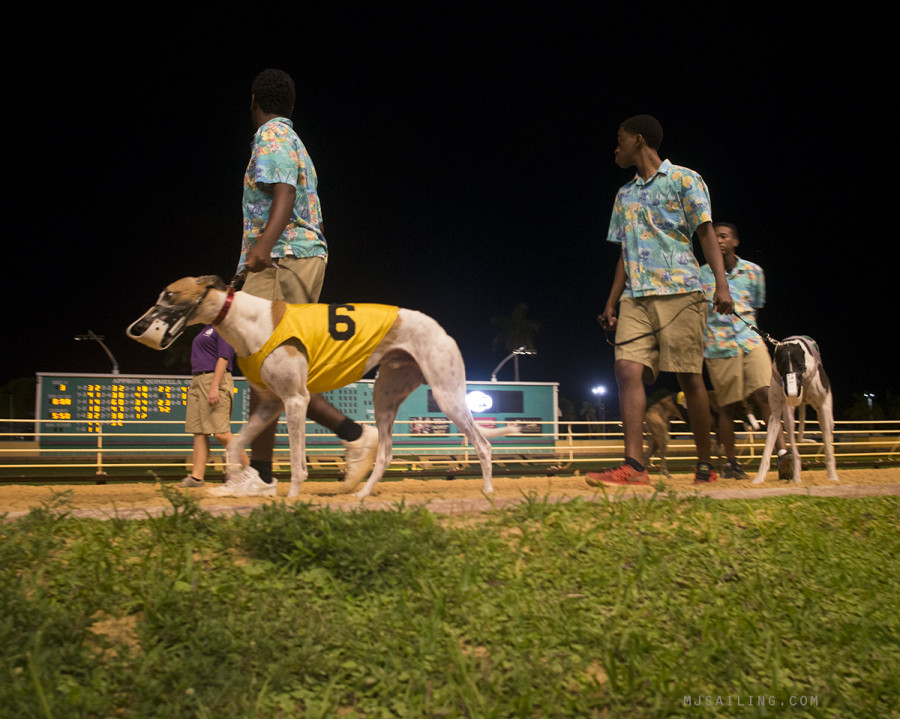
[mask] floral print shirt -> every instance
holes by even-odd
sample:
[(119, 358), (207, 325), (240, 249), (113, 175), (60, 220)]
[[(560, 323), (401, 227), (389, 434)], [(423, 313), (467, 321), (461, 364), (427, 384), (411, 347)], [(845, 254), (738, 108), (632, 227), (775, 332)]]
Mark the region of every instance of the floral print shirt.
[(639, 175), (620, 189), (615, 200), (607, 240), (622, 245), (626, 277), (625, 296), (669, 295), (700, 291), (699, 266), (692, 250), (692, 236), (699, 226), (712, 220), (708, 189), (701, 176), (689, 168), (673, 165), (665, 159), (655, 175), (645, 182)]
[[(764, 306), (766, 298), (765, 281), (764, 273), (761, 267), (738, 257), (735, 266), (726, 274), (729, 290), (734, 301), (735, 315), (721, 315), (712, 310), (708, 313), (706, 332), (704, 343), (704, 356), (708, 358), (722, 358), (736, 356), (740, 353), (745, 353), (764, 345), (763, 339), (737, 316), (739, 315), (751, 325), (756, 325), (756, 310)], [(711, 302), (715, 289), (715, 281), (711, 268), (706, 264), (699, 270), (704, 293)]]
[(251, 157), (244, 177), (243, 194), (243, 239), (238, 271), (244, 267), (247, 252), (255, 243), (267, 224), (273, 200), (269, 185), (287, 183), (296, 187), (296, 197), (290, 221), (272, 250), (271, 256), (276, 258), (291, 255), (298, 257), (327, 256), (327, 246), (322, 230), (323, 217), (317, 189), (317, 175), (312, 161), (289, 119), (279, 117), (264, 123), (255, 133), (251, 148)]

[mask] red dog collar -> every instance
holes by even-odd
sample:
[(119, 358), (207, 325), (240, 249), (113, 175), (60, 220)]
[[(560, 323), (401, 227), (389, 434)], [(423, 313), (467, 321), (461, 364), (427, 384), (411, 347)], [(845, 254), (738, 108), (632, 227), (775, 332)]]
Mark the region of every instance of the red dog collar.
[(212, 323), (215, 326), (222, 322), (230, 309), (234, 299), (235, 291), (234, 286), (229, 286), (225, 300), (219, 313)]

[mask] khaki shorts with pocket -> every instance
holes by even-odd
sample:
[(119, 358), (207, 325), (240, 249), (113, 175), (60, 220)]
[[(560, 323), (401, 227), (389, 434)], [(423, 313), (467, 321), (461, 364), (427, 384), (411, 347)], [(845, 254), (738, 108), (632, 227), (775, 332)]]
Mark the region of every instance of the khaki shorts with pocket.
[(706, 366), (719, 406), (724, 406), (744, 400), (757, 390), (770, 385), (773, 364), (766, 346), (760, 346), (748, 352), (742, 352), (734, 357), (706, 359)]
[(291, 256), (277, 259), (278, 267), (269, 267), (259, 272), (249, 273), (242, 288), (244, 292), (272, 301), (284, 301), (291, 304), (306, 304), (318, 302), (323, 284), (327, 261), (324, 256), (301, 258)]
[(200, 434), (213, 435), (231, 432), (231, 418), (233, 406), (233, 379), (231, 373), (226, 372), (220, 383), (219, 390), (219, 402), (214, 406), (210, 405), (208, 399), (214, 373), (208, 372), (193, 377), (188, 393), (185, 421), (185, 431), (192, 434)]
[(615, 340), (617, 345), (614, 359), (634, 361), (650, 369), (653, 382), (661, 371), (677, 373), (701, 373), (703, 366), (703, 345), (708, 303), (702, 292), (696, 292), (682, 294), (645, 296), (636, 298), (623, 297), (619, 307)]

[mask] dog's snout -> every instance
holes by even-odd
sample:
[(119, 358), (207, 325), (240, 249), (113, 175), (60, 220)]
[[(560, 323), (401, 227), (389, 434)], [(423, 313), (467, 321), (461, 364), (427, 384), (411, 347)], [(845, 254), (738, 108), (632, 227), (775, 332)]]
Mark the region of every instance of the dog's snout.
[(152, 320), (145, 316), (144, 316), (129, 327), (128, 332), (131, 335), (140, 335), (144, 334), (151, 324)]

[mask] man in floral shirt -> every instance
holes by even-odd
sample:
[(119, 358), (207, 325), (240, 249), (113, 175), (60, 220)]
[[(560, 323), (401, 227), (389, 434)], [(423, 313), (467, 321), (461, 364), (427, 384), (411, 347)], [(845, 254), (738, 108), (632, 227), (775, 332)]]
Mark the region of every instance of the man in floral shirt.
[[(251, 116), (256, 129), (251, 148), (251, 157), (244, 177), (242, 249), (238, 269), (249, 272), (242, 291), (267, 299), (295, 304), (317, 303), (321, 291), (327, 259), (327, 251), (315, 168), (289, 117), (292, 113), (296, 94), (293, 79), (283, 71), (270, 69), (258, 74), (252, 85)], [(307, 414), (309, 418), (334, 432), (347, 450), (345, 486), (355, 485), (367, 475), (373, 464), (377, 443), (377, 432), (373, 426), (358, 424), (333, 407), (321, 395), (311, 394)], [(237, 480), (215, 490), (217, 496), (273, 495), (272, 460), (276, 423), (272, 423), (252, 444), (251, 467), (257, 472), (243, 473)], [(251, 411), (256, 405), (259, 397), (251, 390)]]
[[(708, 318), (704, 350), (705, 362), (720, 410), (718, 426), (720, 439), (727, 458), (723, 473), (726, 478), (747, 479), (748, 475), (736, 458), (734, 420), (743, 401), (752, 395), (767, 421), (770, 415), (768, 396), (772, 365), (768, 350), (760, 335), (750, 327), (756, 324), (756, 313), (765, 303), (766, 296), (764, 272), (760, 266), (742, 259), (735, 254), (740, 241), (737, 227), (731, 223), (715, 222), (714, 227), (724, 263), (729, 289), (735, 304), (735, 316), (713, 315)], [(792, 469), (786, 450), (783, 433), (780, 429), (776, 441), (779, 477), (790, 478)], [(704, 292), (711, 298), (714, 287), (714, 277), (709, 264), (700, 268), (700, 277)]]
[(625, 439), (625, 464), (603, 473), (588, 473), (588, 484), (649, 484), (649, 476), (641, 461), (643, 454), (643, 420), (646, 407), (645, 383), (653, 382), (660, 371), (675, 372), (685, 397), (699, 460), (695, 475), (696, 482), (711, 482), (717, 479), (710, 462), (710, 415), (708, 397), (703, 380), (703, 334), (706, 318), (706, 303), (701, 290), (699, 267), (692, 250), (692, 237), (696, 233), (715, 277), (714, 310), (728, 315), (734, 309), (712, 226), (709, 196), (704, 180), (695, 171), (663, 161), (658, 154), (663, 135), (660, 123), (650, 115), (640, 115), (624, 121), (617, 132), (616, 164), (624, 169), (635, 167), (638, 174), (617, 193), (607, 239), (622, 246), (610, 294), (599, 320), (606, 329), (616, 328), (615, 367)]

